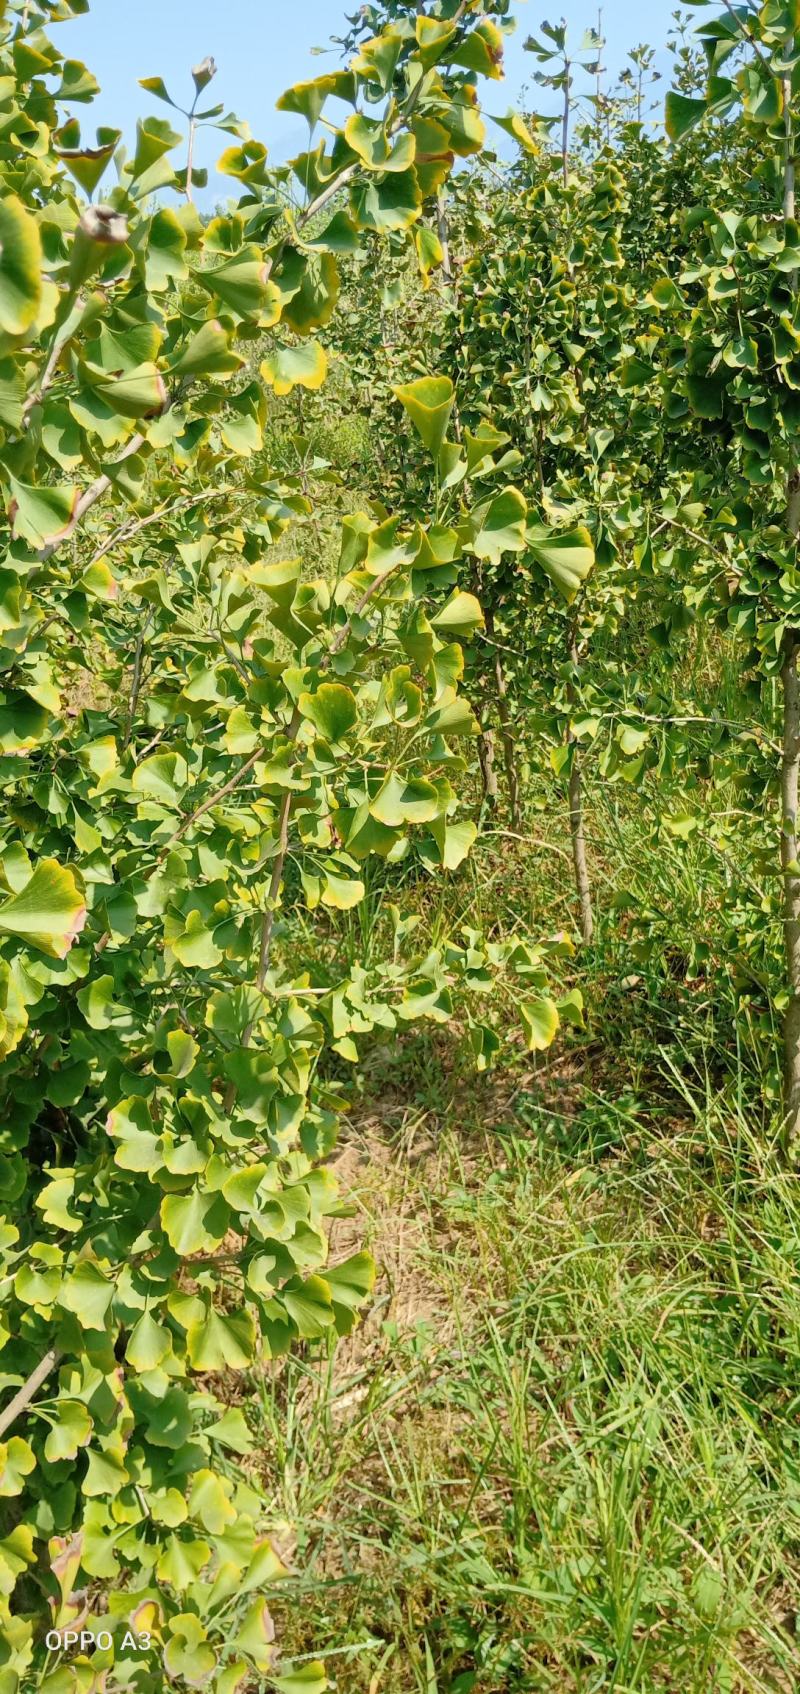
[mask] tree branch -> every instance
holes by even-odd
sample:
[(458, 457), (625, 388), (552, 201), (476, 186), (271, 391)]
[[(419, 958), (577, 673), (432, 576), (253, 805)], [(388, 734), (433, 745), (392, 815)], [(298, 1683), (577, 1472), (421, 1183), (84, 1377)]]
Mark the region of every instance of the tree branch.
[(26, 1408), (58, 1363), (62, 1355), (59, 1349), (52, 1347), (45, 1353), (26, 1381), (5, 1409), (0, 1415), (0, 1437), (2, 1437), (15, 1420)]

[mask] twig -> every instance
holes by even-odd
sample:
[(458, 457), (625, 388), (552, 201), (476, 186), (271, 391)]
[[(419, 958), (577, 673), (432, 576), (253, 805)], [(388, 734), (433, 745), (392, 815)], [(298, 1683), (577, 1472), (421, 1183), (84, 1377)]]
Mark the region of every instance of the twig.
[(189, 119), (189, 131), (185, 196), (189, 203), (193, 203), (193, 167), (196, 130), (196, 123), (193, 106)]
[(123, 740), (123, 748), (127, 748), (130, 743), (142, 679), (144, 645), (147, 631), (154, 615), (154, 608), (150, 607), (140, 629), (136, 644), (125, 734)]
[[(83, 517), (112, 485), (111, 476), (104, 473), (87, 488), (77, 501), (74, 512), (67, 526), (35, 555), (40, 562), (46, 561), (74, 532)], [(137, 452), (144, 444), (146, 438), (137, 431), (114, 463), (120, 465)]]
[(263, 755), (263, 750), (260, 746), (239, 768), (224, 786), (207, 797), (182, 823), (167, 843), (158, 859), (156, 868), (161, 865), (172, 848), (188, 831), (198, 819), (214, 806), (218, 804), (234, 790)]
[(0, 1415), (0, 1438), (6, 1431), (16, 1419), (25, 1409), (58, 1363), (62, 1355), (60, 1350), (54, 1347), (45, 1353), (26, 1381), (5, 1409)]
[(228, 497), (244, 498), (248, 496), (248, 491), (229, 486), (216, 489), (210, 489), (191, 496), (184, 496), (173, 502), (164, 502), (152, 512), (143, 518), (136, 521), (129, 519), (100, 547), (90, 560), (88, 568), (109, 553), (116, 547), (131, 540), (147, 527), (158, 521), (162, 516), (189, 509), (193, 506), (207, 501)]
[(774, 78), (774, 73), (762, 52), (759, 44), (749, 28), (736, 13), (729, 0), (723, 0), (724, 7), (744, 38), (753, 48), (757, 57), (770, 78)]
[(49, 354), (42, 371), (38, 385), (28, 396), (24, 404), (22, 412), (22, 421), (25, 423), (32, 409), (39, 404), (49, 389), (53, 382), (61, 355), (71, 338), (72, 333), (60, 335), (56, 334)]

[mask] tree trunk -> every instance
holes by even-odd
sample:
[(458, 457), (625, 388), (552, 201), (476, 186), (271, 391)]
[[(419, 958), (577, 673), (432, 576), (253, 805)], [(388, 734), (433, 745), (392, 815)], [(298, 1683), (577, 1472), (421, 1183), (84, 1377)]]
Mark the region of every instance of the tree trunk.
[[(784, 1131), (787, 1147), (795, 1150), (800, 1142), (800, 876), (797, 869), (798, 842), (797, 837), (798, 790), (800, 775), (800, 679), (797, 674), (800, 637), (795, 630), (788, 630), (784, 637), (784, 654), (781, 675), (783, 691), (783, 743), (781, 773), (781, 803), (782, 807), (781, 858), (783, 878), (783, 927), (789, 1002), (784, 1016), (783, 1037), (783, 1085)], [(788, 75), (783, 82), (784, 108), (784, 220), (792, 220), (795, 214), (795, 168), (792, 117), (792, 80)], [(787, 478), (786, 528), (796, 543), (800, 527), (800, 473), (796, 465)]]
[(781, 774), (782, 823), (781, 842), (784, 900), (784, 937), (787, 977), (790, 997), (784, 1018), (783, 1040), (784, 1050), (784, 1098), (786, 1146), (796, 1149), (800, 1143), (800, 874), (797, 869), (798, 857), (797, 819), (800, 770), (800, 677), (798, 673), (799, 637), (793, 632), (787, 632), (781, 677), (783, 686), (783, 752)]
[[(497, 695), (497, 705), (512, 828), (517, 834), (522, 832), (522, 817), (516, 743), (513, 733), (511, 715), (509, 709), (507, 688), (500, 649), (494, 644), (494, 666)], [(492, 608), (486, 608), (485, 615), (487, 637), (494, 643), (495, 632)]]
[(479, 817), (481, 821), (487, 810), (496, 808), (498, 792), (497, 778), (494, 766), (494, 733), (489, 727), (481, 731), (478, 741), (478, 753), (481, 772), (482, 794)]
[[(583, 812), (583, 786), (579, 747), (573, 736), (568, 732), (568, 740), (571, 745), (571, 755), (569, 777), (569, 810), (571, 843), (577, 895), (579, 899), (582, 937), (585, 944), (591, 944), (594, 932), (594, 924), (591, 891), (586, 854)], [(579, 660), (574, 633), (570, 639), (570, 660), (573, 666), (577, 667)], [(571, 705), (575, 702), (576, 694), (574, 683), (570, 682), (568, 692)]]
[(573, 742), (569, 779), (569, 800), (571, 843), (576, 885), (580, 906), (582, 939), (586, 945), (592, 942), (594, 931), (594, 925), (591, 892), (587, 865), (583, 817), (582, 775), (577, 744)]
[(448, 224), (444, 191), (440, 188), (437, 195), (437, 232), (442, 252), (442, 274), (447, 285), (452, 288), (454, 280), (453, 276)]

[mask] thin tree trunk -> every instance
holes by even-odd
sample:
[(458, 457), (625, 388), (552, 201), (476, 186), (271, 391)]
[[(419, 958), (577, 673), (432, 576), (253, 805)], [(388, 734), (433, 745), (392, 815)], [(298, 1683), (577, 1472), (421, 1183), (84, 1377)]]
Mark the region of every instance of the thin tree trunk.
[[(785, 1133), (787, 1146), (795, 1149), (800, 1141), (800, 875), (797, 868), (798, 843), (797, 832), (798, 792), (800, 781), (800, 679), (798, 672), (800, 637), (793, 629), (784, 636), (784, 657), (781, 675), (783, 690), (783, 744), (781, 774), (781, 800), (782, 810), (781, 855), (784, 902), (783, 925), (789, 1003), (784, 1017), (783, 1040), (783, 1064)], [(784, 219), (789, 220), (795, 216), (795, 166), (791, 107), (792, 77), (786, 77), (783, 84), (784, 104)], [(788, 531), (796, 542), (800, 526), (800, 473), (795, 465), (788, 476), (786, 522)]]
[(565, 59), (565, 68), (564, 102), (562, 116), (562, 178), (564, 187), (568, 187), (569, 171), (569, 142), (571, 70), (570, 60)]
[[(508, 701), (508, 693), (500, 649), (494, 644), (494, 664), (497, 708), (500, 725), (500, 737), (502, 746), (512, 828), (517, 833), (521, 833), (522, 819), (517, 753)], [(494, 643), (495, 629), (492, 608), (486, 607), (485, 614), (487, 638)]]
[(186, 182), (186, 196), (189, 203), (193, 202), (193, 175), (196, 127), (194, 118), (190, 116)]
[(453, 276), (448, 224), (444, 191), (441, 187), (437, 194), (437, 232), (442, 252), (442, 274), (447, 285), (453, 287)]
[(798, 657), (800, 642), (794, 632), (788, 632), (781, 675), (783, 688), (783, 752), (781, 774), (782, 825), (781, 838), (781, 855), (784, 895), (784, 936), (786, 967), (790, 997), (784, 1018), (784, 1096), (786, 1145), (796, 1148), (800, 1142), (800, 875), (798, 871), (798, 837), (797, 833), (798, 787), (800, 776), (800, 677), (798, 673)]
[(497, 777), (494, 767), (494, 734), (490, 727), (481, 730), (478, 740), (478, 754), (481, 772), (482, 794), (479, 816), (480, 822), (488, 809), (496, 809), (498, 793)]
[[(576, 888), (579, 899), (582, 937), (585, 944), (591, 944), (594, 932), (594, 923), (591, 890), (586, 853), (583, 810), (583, 789), (580, 751), (575, 738), (568, 731), (568, 740), (571, 745), (571, 753), (568, 790), (571, 844)], [(570, 639), (570, 660), (573, 666), (577, 667), (579, 660), (575, 636), (572, 632)], [(575, 704), (576, 694), (574, 684), (570, 681), (568, 688), (569, 704)]]

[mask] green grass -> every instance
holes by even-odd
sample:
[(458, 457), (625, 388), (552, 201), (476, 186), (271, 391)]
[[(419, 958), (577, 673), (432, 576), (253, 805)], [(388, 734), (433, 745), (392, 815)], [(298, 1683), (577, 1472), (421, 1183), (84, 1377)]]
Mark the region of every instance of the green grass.
[[(333, 1259), (366, 1242), (380, 1265), (375, 1300), (360, 1329), (333, 1354), (311, 1348), (259, 1381), (252, 1406), (266, 1502), (299, 1569), (272, 1606), (286, 1657), (322, 1656), (340, 1694), (550, 1694), (794, 1694), (800, 1675), (800, 1185), (780, 1154), (775, 1113), (777, 1036), (768, 986), (778, 980), (779, 933), (752, 870), (750, 838), (717, 846), (701, 830), (684, 842), (662, 831), (648, 791), (604, 787), (589, 775), (587, 815), (598, 918), (596, 942), (568, 967), (587, 999), (587, 1025), (538, 1058), (511, 1044), (498, 1073), (476, 1077), (455, 1031), (427, 1030), (373, 1046), (337, 1161), (356, 1214), (334, 1228)], [(330, 919), (337, 964), (370, 956), (391, 899), (425, 912), (430, 930), (466, 922), (493, 934), (541, 934), (575, 926), (564, 796), (554, 779), (540, 777), (524, 843), (491, 819), (471, 859), (455, 877), (429, 885), (408, 867), (371, 872), (364, 908)], [(728, 676), (725, 710), (744, 709)], [(302, 950), (302, 922), (286, 938)]]
[(800, 1441), (797, 1434), (800, 1212), (795, 1180), (712, 1099), (687, 1099), (683, 1122), (657, 1131), (623, 1102), (614, 1146), (595, 1132), (613, 1108), (587, 1088), (569, 1089), (561, 1117), (533, 1084), (507, 1103), (502, 1123), (485, 1123), (490, 1091), (454, 1106), (449, 1128), (390, 1105), (351, 1144), (364, 1158), (353, 1183), (367, 1234), (383, 1267), (375, 1310), (358, 1336), (330, 1358), (292, 1362), (262, 1389), (260, 1432), (267, 1449), (275, 1512), (296, 1524), (303, 1578), (277, 1608), (285, 1650), (330, 1649), (329, 1673), (340, 1690), (464, 1690), (624, 1690), (793, 1689), (800, 1667), (794, 1620), (800, 1605)]

